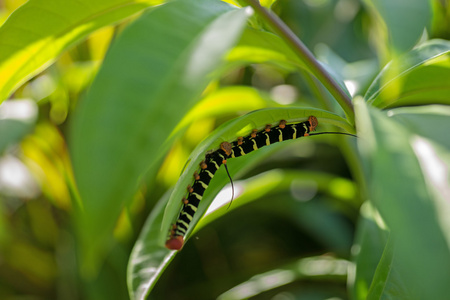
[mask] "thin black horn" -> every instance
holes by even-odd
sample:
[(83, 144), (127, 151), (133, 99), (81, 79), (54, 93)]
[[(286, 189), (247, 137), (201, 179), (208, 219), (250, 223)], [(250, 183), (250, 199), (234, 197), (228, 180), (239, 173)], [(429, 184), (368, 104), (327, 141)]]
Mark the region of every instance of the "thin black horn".
[(317, 133), (309, 133), (309, 136), (317, 135), (326, 134), (337, 134), (346, 135), (356, 137), (358, 136), (353, 134), (342, 132), (319, 132)]
[(232, 196), (229, 206), (228, 206), (227, 210), (229, 209), (234, 198), (234, 187), (232, 179), (230, 175), (226, 164), (224, 164), (225, 168), (225, 169), (230, 180), (231, 185), (232, 189)]

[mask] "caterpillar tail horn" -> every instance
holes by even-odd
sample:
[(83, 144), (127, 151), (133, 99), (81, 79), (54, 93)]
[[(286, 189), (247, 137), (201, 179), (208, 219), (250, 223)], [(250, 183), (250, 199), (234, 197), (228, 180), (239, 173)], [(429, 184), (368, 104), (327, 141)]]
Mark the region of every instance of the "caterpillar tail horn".
[(224, 163), (225, 169), (230, 180), (231, 185), (232, 189), (232, 195), (231, 200), (228, 207), (227, 206), (227, 210), (229, 209), (231, 205), (233, 200), (234, 200), (234, 186), (233, 181), (230, 175), (226, 164), (225, 165)]

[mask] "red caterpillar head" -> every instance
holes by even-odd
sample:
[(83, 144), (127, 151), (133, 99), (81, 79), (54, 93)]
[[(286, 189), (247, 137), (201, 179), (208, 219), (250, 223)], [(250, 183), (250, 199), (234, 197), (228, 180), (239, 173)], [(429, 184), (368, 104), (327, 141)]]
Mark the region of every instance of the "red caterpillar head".
[(174, 236), (176, 237), (172, 237), (166, 242), (165, 247), (171, 250), (179, 250), (183, 247), (184, 243), (184, 240), (182, 236)]
[(312, 116), (311, 115), (308, 119), (309, 123), (310, 123), (310, 127), (309, 128), (310, 132), (315, 131), (315, 129), (318, 125), (318, 121), (316, 117)]

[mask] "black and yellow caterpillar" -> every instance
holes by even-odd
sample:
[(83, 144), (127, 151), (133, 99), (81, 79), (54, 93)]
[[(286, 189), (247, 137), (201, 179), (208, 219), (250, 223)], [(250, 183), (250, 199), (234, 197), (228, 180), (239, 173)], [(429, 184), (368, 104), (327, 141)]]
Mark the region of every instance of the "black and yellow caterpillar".
[(317, 127), (318, 121), (316, 117), (310, 116), (307, 121), (297, 123), (289, 124), (289, 126), (285, 120), (281, 120), (278, 126), (272, 128), (271, 125), (266, 125), (265, 129), (259, 131), (254, 129), (250, 135), (246, 137), (240, 137), (235, 141), (231, 143), (227, 142), (222, 142), (219, 149), (210, 153), (206, 154), (205, 158), (200, 164), (200, 172), (194, 172), (194, 183), (187, 188), (188, 192), (188, 196), (182, 199), (183, 207), (175, 224), (173, 225), (165, 245), (168, 249), (175, 250), (179, 250), (183, 247), (184, 241), (184, 237), (196, 211), (205, 191), (214, 175), (221, 165), (226, 163), (226, 159), (242, 156), (267, 145), (287, 140), (296, 139), (307, 135)]

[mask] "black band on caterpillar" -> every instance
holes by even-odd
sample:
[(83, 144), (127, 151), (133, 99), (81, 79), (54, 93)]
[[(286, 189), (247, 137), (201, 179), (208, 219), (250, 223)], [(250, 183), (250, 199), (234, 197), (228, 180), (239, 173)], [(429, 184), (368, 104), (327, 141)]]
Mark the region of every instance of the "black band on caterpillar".
[(225, 142), (221, 143), (220, 149), (207, 154), (204, 161), (200, 162), (200, 171), (194, 173), (194, 182), (192, 186), (188, 186), (188, 196), (182, 199), (183, 205), (182, 209), (176, 222), (171, 229), (169, 237), (165, 245), (169, 250), (179, 250), (183, 247), (185, 235), (206, 189), (214, 175), (221, 165), (226, 163), (227, 158), (232, 158), (242, 156), (260, 148), (275, 143), (287, 140), (308, 136), (311, 131), (314, 131), (318, 124), (317, 118), (311, 115), (307, 121), (287, 125), (286, 120), (281, 120), (279, 125), (273, 128), (268, 124), (262, 131), (253, 130), (249, 136), (245, 137), (240, 137), (235, 141), (231, 143)]

